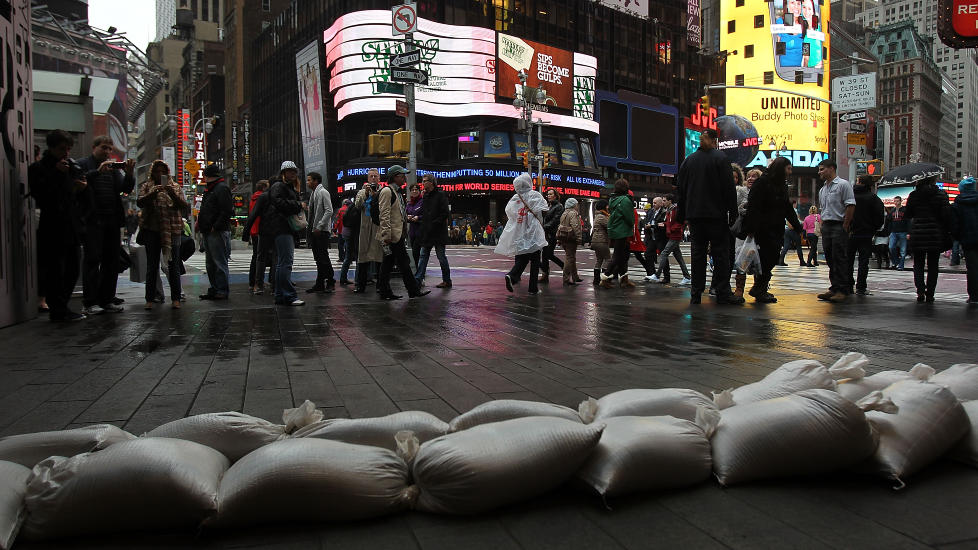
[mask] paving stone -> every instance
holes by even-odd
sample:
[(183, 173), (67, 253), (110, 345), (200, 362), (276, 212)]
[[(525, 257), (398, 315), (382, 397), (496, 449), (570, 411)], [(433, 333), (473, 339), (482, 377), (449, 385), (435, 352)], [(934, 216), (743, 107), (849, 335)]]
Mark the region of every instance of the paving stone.
[(396, 403), (400, 410), (405, 411), (410, 411), (415, 410), (427, 412), (446, 422), (448, 422), (460, 413), (449, 405), (444, 400), (437, 398), (428, 399), (397, 401)]
[(212, 412), (242, 411), (245, 393), (246, 375), (223, 375), (213, 377), (209, 376), (202, 384), (190, 410), (188, 415), (193, 415)]
[(312, 371), (310, 372), (293, 372), (288, 375), (295, 403), (301, 403), (307, 399), (313, 402), (320, 408), (343, 407), (343, 400), (326, 371)]
[(256, 389), (246, 392), (242, 412), (277, 423), (282, 423), (283, 410), (295, 407), (291, 390), (287, 389)]
[(492, 400), (489, 396), (460, 378), (454, 377), (450, 378), (435, 378), (424, 380), (425, 385), (429, 388), (454, 409), (460, 412), (465, 412), (480, 404)]
[(91, 401), (46, 401), (0, 430), (0, 436), (46, 431), (61, 430), (71, 423), (83, 411), (90, 406)]
[(171, 394), (165, 395), (151, 395), (147, 397), (124, 426), (124, 429), (136, 435), (141, 435), (161, 425), (176, 419), (184, 417), (194, 401), (195, 393), (178, 395)]
[(434, 393), (406, 369), (399, 365), (386, 365), (366, 368), (376, 382), (392, 400), (398, 401), (405, 400), (427, 399), (436, 397)]
[(384, 416), (400, 411), (394, 403), (377, 384), (361, 384), (336, 386), (343, 400), (344, 406), (353, 418)]
[(46, 385), (31, 385), (23, 386), (16, 392), (0, 399), (0, 428), (4, 428), (20, 419), (59, 393), (65, 388), (65, 384), (48, 384)]

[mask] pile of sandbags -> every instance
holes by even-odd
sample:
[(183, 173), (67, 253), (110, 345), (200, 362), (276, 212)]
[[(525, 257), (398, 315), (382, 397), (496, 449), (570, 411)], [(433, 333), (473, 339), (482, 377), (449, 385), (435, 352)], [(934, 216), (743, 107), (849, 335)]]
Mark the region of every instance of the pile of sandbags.
[(409, 431), (422, 443), (446, 434), (450, 428), (448, 424), (429, 413), (420, 411), (404, 411), (383, 417), (352, 419), (332, 419), (319, 421), (308, 425), (292, 434), (296, 438), (315, 438), (333, 440), (352, 444), (374, 446), (396, 451), (398, 447), (396, 439), (397, 432)]
[(32, 469), (37, 463), (51, 456), (70, 456), (104, 449), (116, 443), (132, 440), (135, 436), (114, 426), (106, 424), (98, 424), (75, 429), (43, 432), (7, 436), (0, 439), (0, 461), (13, 462)]
[(862, 378), (865, 373), (863, 366), (869, 362), (863, 354), (851, 352), (846, 354), (831, 367), (827, 368), (816, 360), (797, 360), (784, 364), (760, 381), (714, 394), (714, 401), (720, 409), (784, 396), (811, 389), (837, 390), (837, 379), (848, 378)]
[(26, 514), (24, 499), (28, 480), (31, 475), (31, 470), (22, 465), (7, 461), (0, 461), (0, 550), (10, 550)]

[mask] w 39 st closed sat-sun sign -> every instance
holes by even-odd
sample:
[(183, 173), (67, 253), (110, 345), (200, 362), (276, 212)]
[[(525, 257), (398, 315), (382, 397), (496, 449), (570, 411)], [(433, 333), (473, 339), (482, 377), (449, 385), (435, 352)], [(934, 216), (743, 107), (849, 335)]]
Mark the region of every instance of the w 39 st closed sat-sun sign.
[(978, 47), (978, 0), (939, 0), (938, 9), (938, 33), (942, 42), (954, 48), (969, 48)]

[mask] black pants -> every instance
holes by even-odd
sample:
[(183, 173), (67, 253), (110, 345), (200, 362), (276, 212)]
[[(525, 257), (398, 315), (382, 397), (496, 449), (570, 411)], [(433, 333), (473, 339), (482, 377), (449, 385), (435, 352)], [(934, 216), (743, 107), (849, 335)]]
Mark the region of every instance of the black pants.
[(627, 274), (627, 266), (630, 253), (627, 237), (626, 238), (611, 239), (610, 244), (613, 248), (610, 264), (606, 268), (604, 273), (609, 277), (623, 276)]
[[(410, 260), (408, 256), (405, 243), (403, 236), (399, 242), (389, 244), (391, 254), (385, 256), (382, 262), (377, 282), (377, 289), (381, 296), (384, 297), (393, 295), (390, 283), (391, 273), (396, 263), (401, 274), (403, 282), (409, 296), (416, 296), (419, 292), (418, 281), (414, 278), (414, 274), (410, 267)], [(359, 266), (358, 264), (357, 276), (359, 277)]]
[(809, 246), (809, 252), (807, 260), (807, 264), (817, 264), (818, 256), (818, 249), (817, 247), (819, 236), (813, 233), (807, 234), (807, 239)]
[(849, 278), (851, 270), (847, 271), (850, 266), (848, 258), (849, 253), (848, 246), (849, 238), (841, 221), (823, 220), (822, 227), (822, 238), (826, 264), (829, 266), (830, 291), (849, 294)]
[(541, 251), (531, 253), (516, 255), (514, 264), (508, 274), (513, 284), (518, 283), (528, 264), (530, 268), (529, 292), (534, 293), (538, 291), (538, 283), (537, 278), (541, 263)]
[(264, 237), (258, 235), (250, 237), (253, 251), (249, 273), (249, 286), (254, 287), (263, 286), (265, 277), (265, 271), (268, 267), (268, 281), (271, 288), (274, 288), (274, 277), (276, 261), (276, 254), (274, 244), (274, 237), (269, 235)]
[(720, 219), (689, 220), (691, 239), (691, 255), (692, 271), (691, 296), (699, 296), (705, 289), (707, 254), (708, 247), (713, 258), (714, 266), (711, 287), (715, 288), (718, 297), (727, 297), (732, 294), (730, 283), (731, 259), (730, 231), (725, 221)]
[(646, 256), (642, 252), (636, 251), (631, 251), (631, 252), (643, 267), (645, 270), (647, 275), (653, 275), (655, 271), (655, 266), (653, 262)]
[(754, 275), (754, 284), (751, 290), (751, 295), (767, 293), (769, 290), (769, 286), (773, 273), (773, 269), (779, 261), (782, 244), (776, 237), (772, 238), (766, 238), (762, 236), (755, 236), (756, 243), (758, 247), (759, 256), (761, 264), (761, 273)]
[(103, 306), (111, 303), (116, 293), (119, 270), (121, 243), (119, 227), (111, 223), (103, 224), (91, 223), (86, 229), (84, 252), (83, 293), (83, 302), (86, 307), (96, 305)]
[(352, 234), (352, 235), (344, 238), (344, 258), (341, 267), (340, 280), (343, 281), (349, 282), (348, 277), (349, 268), (351, 263), (356, 260), (358, 253), (358, 249), (359, 243), (358, 234)]
[[(364, 290), (368, 281), (377, 270), (377, 262), (360, 262), (358, 259), (356, 268), (354, 281), (355, 285), (355, 289)], [(380, 291), (380, 287), (378, 285), (378, 291)]]
[(329, 245), (330, 235), (324, 231), (318, 235), (310, 232), (307, 239), (309, 246), (312, 251), (317, 268), (317, 276), (314, 287), (319, 288), (325, 286), (335, 286), (335, 274), (329, 254)]
[(548, 245), (543, 250), (540, 268), (544, 276), (549, 276), (549, 263), (552, 262), (558, 266), (562, 270), (564, 266), (564, 262), (555, 256), (554, 252), (557, 244), (556, 239), (552, 240), (548, 239)]
[[(147, 261), (145, 283), (145, 299), (147, 303), (152, 302), (157, 296), (157, 284), (160, 279), (159, 272), (163, 245), (160, 232), (143, 229), (145, 242), (145, 248)], [(177, 301), (181, 299), (180, 256), (179, 245), (171, 250), (171, 259), (167, 266), (167, 278), (170, 286), (171, 300)]]
[[(848, 243), (848, 252), (847, 256), (848, 262), (848, 277), (849, 285), (848, 292), (852, 293), (853, 289), (861, 291), (865, 291), (867, 287), (867, 282), (870, 258), (873, 252), (873, 236), (865, 237), (850, 236)], [(857, 275), (854, 278), (853, 272), (856, 265), (856, 258), (857, 252), (859, 257)]]
[(55, 235), (53, 236), (40, 236), (38, 243), (38, 259), (46, 301), (50, 311), (50, 319), (64, 319), (68, 311), (68, 304), (79, 275), (80, 252), (78, 243), (73, 236)]
[(974, 301), (978, 300), (978, 246), (969, 248), (963, 248), (964, 256), (967, 272), (967, 289), (970, 300)]
[[(914, 265), (913, 269), (914, 275), (914, 281), (918, 295), (924, 294), (927, 297), (933, 297), (936, 289), (939, 271), (938, 266), (940, 255), (940, 251), (935, 251), (913, 250)], [(925, 261), (926, 263), (926, 284), (925, 281)]]

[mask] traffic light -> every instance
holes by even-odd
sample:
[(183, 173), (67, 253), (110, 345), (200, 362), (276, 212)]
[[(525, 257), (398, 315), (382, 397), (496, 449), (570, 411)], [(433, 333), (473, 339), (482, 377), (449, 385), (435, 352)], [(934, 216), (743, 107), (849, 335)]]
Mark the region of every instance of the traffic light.
[(709, 94), (704, 94), (706, 95), (701, 96), (700, 100), (702, 107), (702, 111), (704, 114), (708, 114), (710, 109), (710, 99)]
[(529, 155), (528, 151), (525, 151), (521, 153), (522, 161), (524, 168), (528, 168), (529, 166)]
[(878, 159), (871, 160), (860, 160), (856, 161), (856, 176), (867, 175), (879, 178), (883, 175), (883, 168), (882, 161)]

